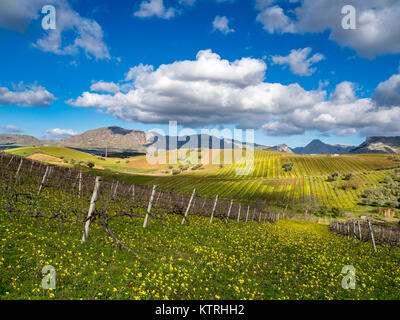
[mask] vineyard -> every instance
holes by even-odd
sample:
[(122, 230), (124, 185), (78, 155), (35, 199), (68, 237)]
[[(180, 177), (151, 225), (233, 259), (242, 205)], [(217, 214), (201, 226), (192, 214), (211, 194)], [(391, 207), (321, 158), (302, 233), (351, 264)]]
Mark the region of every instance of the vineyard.
[[(361, 213), (369, 209), (359, 203), (365, 189), (375, 186), (391, 172), (390, 168), (398, 167), (398, 162), (394, 161), (385, 155), (296, 155), (264, 150), (255, 150), (254, 159), (248, 158), (247, 164), (213, 164), (214, 158), (220, 158), (223, 163), (227, 150), (210, 150), (204, 165), (191, 165), (192, 158), (203, 160), (200, 151), (191, 155), (188, 149), (186, 157), (180, 157), (180, 162), (172, 166), (164, 164), (147, 164), (144, 156), (133, 157), (126, 160), (118, 159), (103, 159), (73, 150), (53, 147), (42, 147), (37, 154), (35, 148), (23, 148), (7, 151), (12, 154), (31, 157), (39, 159), (41, 154), (54, 157), (53, 161), (44, 161), (51, 164), (64, 165), (61, 157), (65, 161), (74, 158), (76, 162), (90, 160), (94, 162), (97, 169), (102, 169), (119, 174), (130, 175), (150, 185), (156, 184), (160, 190), (183, 194), (190, 196), (195, 187), (197, 196), (208, 198), (213, 198), (218, 194), (220, 198), (229, 202), (230, 198), (248, 205), (260, 200), (271, 206), (289, 207), (296, 207), (306, 204), (313, 204), (327, 207), (328, 209), (337, 208)], [(343, 180), (330, 181), (329, 176), (336, 172), (340, 175), (352, 174), (352, 183), (347, 183)], [(237, 175), (235, 170), (253, 167), (247, 175)], [(293, 167), (289, 172), (283, 169), (284, 163), (293, 163)], [(179, 174), (171, 174), (167, 172), (179, 171)], [(169, 154), (167, 152), (166, 157), (168, 161)]]
[(116, 238), (111, 230), (110, 221), (115, 218), (144, 219), (144, 228), (147, 225), (149, 218), (161, 220), (168, 229), (164, 216), (168, 214), (182, 215), (182, 224), (189, 223), (192, 214), (210, 217), (210, 225), (215, 217), (222, 219), (227, 223), (231, 218), (239, 222), (243, 221), (274, 222), (279, 218), (276, 214), (262, 212), (263, 208), (248, 205), (242, 207), (241, 203), (218, 201), (218, 194), (214, 200), (197, 197), (194, 189), (190, 198), (169, 192), (156, 191), (156, 184), (151, 189), (147, 186), (125, 184), (117, 180), (97, 177), (67, 168), (46, 165), (36, 161), (1, 153), (0, 164), (1, 173), (0, 182), (1, 197), (0, 210), (7, 211), (11, 222), (15, 215), (28, 215), (36, 220), (37, 226), (41, 224), (40, 219), (54, 219), (58, 221), (61, 235), (65, 223), (77, 223), (83, 226), (83, 241), (87, 241), (89, 227), (92, 222), (104, 227), (105, 232), (113, 239), (115, 244), (133, 252)]
[[(7, 299), (344, 299), (399, 298), (397, 288), (400, 284), (398, 275), (400, 251), (383, 243), (374, 251), (371, 244), (363, 241), (355, 246), (354, 239), (337, 235), (329, 230), (327, 225), (295, 220), (281, 219), (275, 213), (267, 213), (255, 206), (198, 197), (193, 191), (190, 197), (159, 191), (154, 187), (125, 184), (120, 181), (89, 175), (70, 168), (57, 167), (15, 156), (0, 154), (0, 253), (0, 299)], [(357, 290), (344, 290), (341, 285), (343, 265), (353, 264), (357, 271)], [(42, 269), (45, 265), (54, 266), (57, 274), (56, 290), (41, 289)]]
[[(236, 169), (245, 165), (226, 165), (214, 171), (206, 170), (189, 171), (172, 177), (160, 177), (152, 182), (159, 184), (163, 188), (177, 192), (189, 193), (191, 188), (195, 187), (201, 195), (209, 197), (218, 193), (222, 197), (253, 201), (260, 199), (270, 204), (287, 205), (293, 205), (310, 202), (326, 206), (330, 208), (334, 207), (357, 211), (364, 211), (366, 207), (359, 207), (360, 197), (365, 189), (377, 185), (391, 171), (386, 169), (399, 165), (382, 155), (343, 155), (339, 156), (323, 155), (291, 155), (269, 151), (257, 151), (255, 153), (254, 166), (252, 173), (246, 176), (236, 176)], [(343, 186), (343, 181), (329, 181), (329, 175), (335, 172), (341, 174), (352, 173), (358, 184), (357, 188)], [(289, 162), (294, 163), (293, 169), (288, 172), (282, 169), (282, 165)]]

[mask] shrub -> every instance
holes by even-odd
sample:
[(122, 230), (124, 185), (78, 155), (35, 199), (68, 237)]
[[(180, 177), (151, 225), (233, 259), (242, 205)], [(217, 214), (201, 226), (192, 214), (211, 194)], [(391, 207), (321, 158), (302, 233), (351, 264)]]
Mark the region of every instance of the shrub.
[(292, 170), (294, 165), (294, 163), (292, 162), (287, 162), (283, 164), (282, 167), (285, 171), (286, 172), (288, 172)]
[(345, 175), (344, 173), (343, 180), (351, 180), (353, 177), (353, 173), (346, 173)]
[(325, 205), (321, 205), (319, 208), (319, 213), (322, 215), (326, 215), (328, 213), (328, 209)]
[(347, 190), (351, 189), (355, 190), (361, 187), (362, 183), (362, 181), (358, 179), (350, 179), (352, 180), (347, 180), (340, 183), (340, 188), (344, 189), (342, 190)]
[(194, 166), (193, 165), (192, 170), (196, 170), (201, 168), (202, 166), (202, 164), (198, 164)]
[(91, 161), (89, 161), (88, 160), (87, 165), (89, 168), (93, 168), (95, 165), (95, 163)]
[(343, 216), (343, 210), (342, 208), (334, 207), (330, 210), (332, 211), (332, 216), (334, 217), (338, 217)]
[(173, 169), (172, 172), (173, 175), (177, 175), (178, 174), (182, 172), (178, 169)]
[(334, 181), (338, 180), (339, 176), (339, 173), (337, 172), (335, 172), (331, 174), (328, 179), (330, 181)]

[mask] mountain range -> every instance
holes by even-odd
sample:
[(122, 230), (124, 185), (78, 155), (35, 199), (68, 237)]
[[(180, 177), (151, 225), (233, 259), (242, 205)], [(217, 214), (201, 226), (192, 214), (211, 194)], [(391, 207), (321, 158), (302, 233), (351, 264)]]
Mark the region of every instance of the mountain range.
[[(62, 140), (40, 140), (32, 136), (16, 134), (0, 134), (0, 149), (30, 146), (41, 146), (48, 145), (73, 148), (96, 154), (110, 153), (145, 153), (148, 147), (153, 146), (160, 149), (187, 148), (197, 148), (200, 144), (200, 142), (205, 141), (209, 143), (210, 148), (224, 148), (229, 149), (235, 146), (241, 146), (241, 142), (231, 139), (222, 139), (209, 135), (200, 134), (193, 136), (179, 137), (172, 137), (151, 133), (146, 133), (140, 130), (130, 130), (114, 126), (90, 130), (78, 135)], [(400, 137), (390, 137), (376, 136), (374, 137), (367, 137), (365, 141), (358, 146), (336, 145), (327, 144), (319, 140), (314, 140), (305, 146), (301, 147), (291, 148), (285, 144), (281, 144), (274, 146), (267, 146), (258, 144), (254, 144), (254, 149), (260, 149), (299, 154), (335, 154), (358, 153), (384, 153), (391, 154), (400, 153)], [(176, 145), (169, 145), (170, 140), (177, 141)]]

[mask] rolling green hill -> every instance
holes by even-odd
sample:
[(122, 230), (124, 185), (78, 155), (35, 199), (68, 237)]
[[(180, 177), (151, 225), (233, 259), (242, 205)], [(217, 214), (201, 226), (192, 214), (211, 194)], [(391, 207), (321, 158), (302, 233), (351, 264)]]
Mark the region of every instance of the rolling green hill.
[[(148, 164), (144, 155), (126, 159), (102, 158), (78, 151), (59, 147), (29, 147), (9, 150), (6, 152), (62, 165), (70, 164), (71, 158), (76, 162), (94, 161), (97, 169), (105, 169), (123, 175), (147, 176), (143, 181), (149, 184), (157, 184), (162, 189), (186, 194), (190, 194), (195, 187), (200, 196), (213, 197), (217, 194), (222, 198), (228, 199), (232, 198), (246, 202), (261, 200), (272, 206), (297, 207), (307, 204), (325, 206), (329, 211), (333, 208), (340, 208), (351, 211), (360, 212), (371, 209), (359, 205), (360, 197), (366, 189), (377, 185), (390, 172), (390, 168), (398, 166), (398, 162), (384, 154), (330, 155), (298, 155), (265, 150), (255, 150), (254, 159), (248, 158), (247, 164), (206, 164), (198, 168), (192, 163), (199, 160), (200, 152), (195, 152), (190, 156), (188, 149), (186, 153), (181, 151), (178, 164), (173, 165), (171, 170), (167, 164)], [(209, 160), (219, 157), (223, 163), (226, 154), (232, 150), (213, 150)], [(236, 169), (253, 168), (247, 175), (236, 175)], [(289, 171), (283, 170), (282, 165), (289, 162), (293, 163), (293, 169)], [(329, 176), (335, 172), (339, 173), (339, 178), (335, 181), (330, 181)], [(352, 178), (350, 182), (344, 179), (344, 174), (352, 173)], [(55, 158), (40, 159), (42, 154)], [(176, 170), (180, 173), (172, 175), (172, 170)], [(167, 160), (170, 152), (165, 153)]]

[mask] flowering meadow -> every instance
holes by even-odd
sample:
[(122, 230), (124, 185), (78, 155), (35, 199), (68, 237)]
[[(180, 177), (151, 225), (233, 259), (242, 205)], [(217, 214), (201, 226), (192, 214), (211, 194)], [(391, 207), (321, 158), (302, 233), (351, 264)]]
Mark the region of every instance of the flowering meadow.
[[(143, 229), (143, 219), (121, 219), (113, 221), (113, 232), (126, 244), (138, 253), (139, 257), (126, 250), (118, 250), (100, 226), (94, 224), (90, 230), (88, 243), (81, 243), (82, 226), (78, 224), (66, 224), (60, 237), (57, 220), (44, 220), (39, 227), (31, 217), (17, 214), (11, 222), (7, 213), (0, 211), (0, 299), (400, 299), (400, 253), (398, 248), (390, 249), (381, 245), (375, 253), (370, 243), (360, 244), (329, 231), (327, 225), (295, 220), (280, 220), (275, 223), (240, 222), (231, 221), (226, 225), (221, 219), (215, 219), (212, 225), (206, 217), (190, 216), (188, 224), (180, 225), (181, 216), (166, 215), (169, 231), (160, 220), (151, 220), (147, 228)], [(42, 268), (46, 265), (52, 265), (56, 271), (56, 289), (42, 290)], [(344, 276), (341, 272), (344, 265), (353, 265), (356, 271), (356, 289), (343, 289), (341, 283)]]

